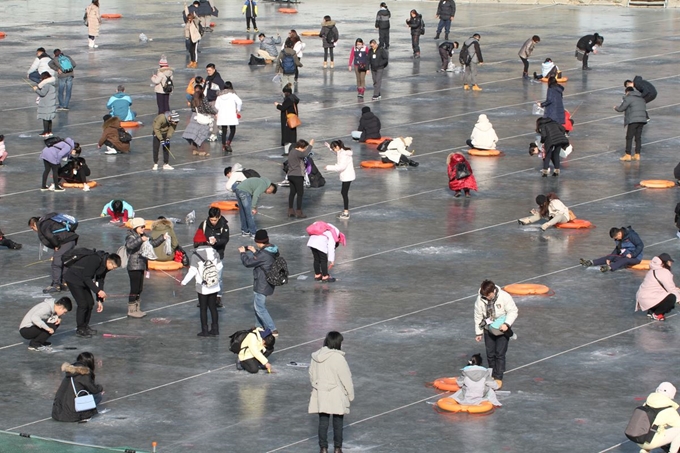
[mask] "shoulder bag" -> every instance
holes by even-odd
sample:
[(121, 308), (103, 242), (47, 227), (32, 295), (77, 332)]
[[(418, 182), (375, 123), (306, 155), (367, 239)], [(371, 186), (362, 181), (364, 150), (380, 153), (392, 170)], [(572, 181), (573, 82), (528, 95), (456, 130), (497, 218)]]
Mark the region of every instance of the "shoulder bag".
[[(96, 404), (93, 395), (88, 392), (84, 389), (78, 392), (76, 389), (73, 378), (71, 378), (72, 385), (75, 395), (75, 412), (81, 412), (88, 411), (96, 408)], [(84, 392), (84, 395), (80, 395)]]
[(295, 129), (301, 125), (301, 122), (298, 116), (297, 111), (297, 107), (295, 103), (294, 102), (294, 107), (295, 113), (288, 113), (286, 116), (287, 122), (287, 126), (291, 129)]

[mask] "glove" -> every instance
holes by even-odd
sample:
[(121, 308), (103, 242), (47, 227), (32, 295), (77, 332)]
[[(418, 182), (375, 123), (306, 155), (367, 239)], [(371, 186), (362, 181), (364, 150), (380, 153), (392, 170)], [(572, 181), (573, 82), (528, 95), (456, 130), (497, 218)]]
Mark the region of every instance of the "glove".
[(167, 139), (163, 141), (162, 144), (164, 147), (168, 147), (169, 149), (170, 144), (170, 140)]

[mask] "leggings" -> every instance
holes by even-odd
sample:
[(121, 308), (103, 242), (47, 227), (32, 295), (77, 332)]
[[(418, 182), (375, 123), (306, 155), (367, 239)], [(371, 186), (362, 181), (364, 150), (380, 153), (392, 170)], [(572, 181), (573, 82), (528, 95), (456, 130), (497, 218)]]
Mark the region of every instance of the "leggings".
[(523, 64), (523, 75), (527, 75), (528, 74), (529, 66), (529, 62), (527, 58), (520, 57), (521, 60)]
[(314, 271), (316, 275), (322, 275), (322, 277), (328, 277), (328, 257), (326, 253), (322, 252), (316, 248), (310, 247), (313, 255), (313, 263)]
[(42, 120), (43, 122), (43, 133), (51, 133), (52, 131), (52, 120)]
[(330, 61), (333, 62), (334, 60), (334, 48), (330, 47), (331, 48), (324, 48), (324, 62), (326, 62), (328, 58), (328, 57), (330, 53)]
[(252, 21), (253, 28), (256, 29), (257, 29), (256, 20), (256, 18), (251, 16), (246, 16), (246, 18), (247, 28), (250, 29), (250, 22)]
[[(222, 134), (222, 143), (223, 145), (227, 143), (227, 142), (231, 143), (235, 135), (236, 130), (236, 126), (234, 125), (229, 126), (223, 125), (221, 126)], [(227, 129), (229, 130), (229, 134), (227, 139)]]
[(546, 150), (546, 154), (543, 160), (543, 169), (548, 171), (551, 160), (555, 170), (560, 170), (560, 152), (561, 146), (555, 145)]
[(217, 299), (218, 293), (214, 293), (205, 295), (198, 292), (199, 309), (200, 313), (200, 321), (203, 330), (207, 330), (208, 325), (207, 316), (208, 310), (210, 311), (211, 319), (211, 327), (214, 334), (219, 332), (218, 322)]
[(304, 176), (292, 176), (288, 175), (288, 180), (290, 184), (289, 187), (290, 190), (289, 195), (289, 209), (292, 209), (296, 193), (297, 195), (297, 209), (300, 210), (302, 209), (302, 199), (304, 192)]
[(156, 93), (156, 97), (158, 110), (158, 114), (162, 114), (168, 111), (170, 111), (170, 94), (162, 93)]
[(197, 62), (197, 50), (198, 42), (192, 42), (191, 39), (187, 39), (186, 42), (186, 47), (190, 55), (190, 61), (193, 62)]
[(657, 315), (662, 314), (664, 315), (672, 311), (676, 302), (676, 296), (670, 292), (665, 298), (656, 305), (649, 310)]
[(145, 270), (128, 270), (128, 272), (130, 283), (129, 303), (133, 303), (137, 301), (143, 289), (144, 276)]
[(342, 184), (341, 193), (343, 200), (343, 206), (345, 211), (348, 211), (349, 201), (348, 193), (350, 188), (351, 181), (343, 181)]
[(59, 180), (58, 173), (60, 166), (59, 164), (53, 164), (47, 161), (48, 160), (43, 160), (44, 166), (44, 170), (42, 178), (42, 188), (47, 188), (47, 179), (51, 170), (53, 177), (53, 183), (55, 188), (59, 187)]

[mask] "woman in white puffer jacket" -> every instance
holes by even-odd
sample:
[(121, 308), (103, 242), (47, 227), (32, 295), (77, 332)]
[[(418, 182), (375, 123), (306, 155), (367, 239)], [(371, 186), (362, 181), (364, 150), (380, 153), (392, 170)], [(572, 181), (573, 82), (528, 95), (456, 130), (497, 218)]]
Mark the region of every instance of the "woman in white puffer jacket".
[(326, 171), (338, 172), (340, 180), (342, 184), (341, 194), (343, 199), (343, 212), (336, 217), (345, 220), (350, 219), (348, 194), (351, 183), (356, 177), (353, 160), (353, 151), (340, 140), (336, 140), (329, 144), (325, 143), (327, 147), (337, 154), (337, 163), (334, 165), (329, 165), (325, 167)]

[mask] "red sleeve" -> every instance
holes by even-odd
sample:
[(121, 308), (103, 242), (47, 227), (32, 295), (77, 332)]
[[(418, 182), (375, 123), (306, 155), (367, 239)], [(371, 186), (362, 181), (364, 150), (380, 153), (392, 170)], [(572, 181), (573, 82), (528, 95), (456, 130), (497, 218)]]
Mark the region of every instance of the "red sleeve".
[(129, 218), (128, 217), (128, 212), (129, 211), (125, 210), (123, 212), (123, 222), (128, 222)]

